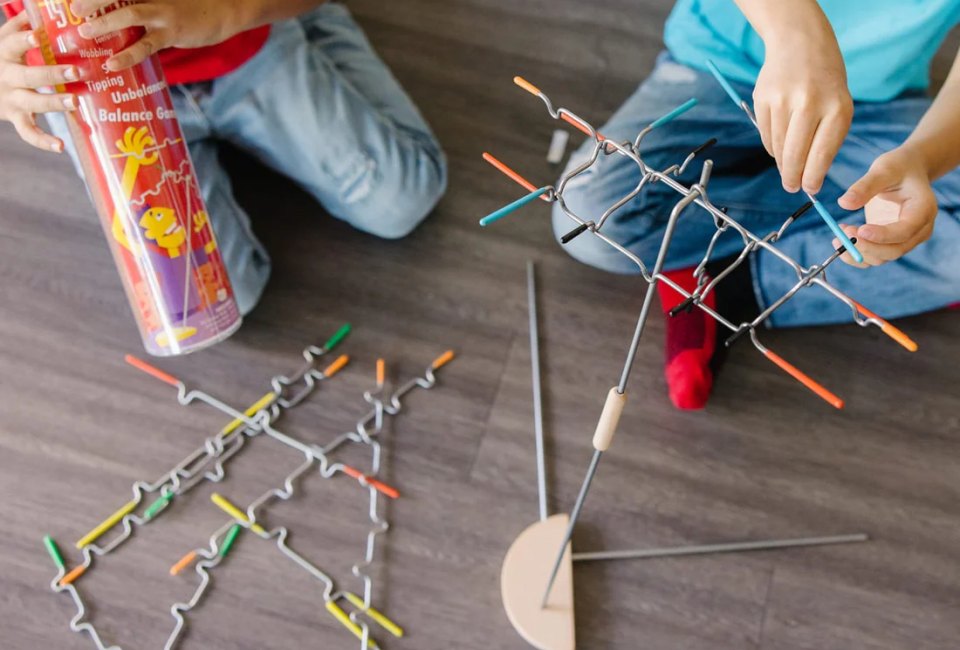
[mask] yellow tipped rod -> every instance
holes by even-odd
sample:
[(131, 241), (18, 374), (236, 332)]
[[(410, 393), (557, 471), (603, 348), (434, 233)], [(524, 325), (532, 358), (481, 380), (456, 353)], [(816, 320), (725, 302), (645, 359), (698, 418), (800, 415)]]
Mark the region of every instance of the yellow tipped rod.
[(249, 527), (253, 532), (266, 537), (269, 533), (260, 525), (256, 523), (252, 523), (248, 516), (230, 501), (218, 493), (211, 494), (211, 501), (229, 515), (241, 523)]
[(362, 598), (350, 592), (345, 592), (344, 596), (351, 604), (384, 629), (397, 638), (402, 638), (404, 635), (404, 630), (399, 626), (380, 612), (372, 607), (366, 607)]
[(139, 503), (139, 499), (133, 499), (115, 512), (87, 534), (77, 541), (75, 545), (77, 549), (82, 549), (96, 541), (136, 508)]
[[(249, 419), (265, 408), (271, 405), (276, 400), (277, 396), (275, 392), (269, 392), (262, 397), (247, 409), (243, 414)], [(228, 435), (245, 423), (240, 418), (234, 420), (221, 430), (220, 436), (223, 437)]]
[[(361, 627), (350, 619), (349, 615), (338, 605), (333, 600), (328, 600), (325, 605), (328, 612), (355, 636), (362, 641), (363, 637), (363, 632)], [(372, 640), (368, 638), (367, 645), (371, 648), (375, 648), (379, 647)]]

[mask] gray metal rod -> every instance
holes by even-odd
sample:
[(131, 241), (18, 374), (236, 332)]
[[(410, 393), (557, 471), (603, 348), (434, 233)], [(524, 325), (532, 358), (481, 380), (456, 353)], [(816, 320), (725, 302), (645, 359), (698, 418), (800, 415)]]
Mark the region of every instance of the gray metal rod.
[(533, 260), (527, 262), (527, 271), (530, 341), (535, 434), (538, 490), (539, 514), (541, 522), (548, 518), (548, 500), (546, 480), (544, 441), (541, 375), (539, 347), (538, 320), (536, 300), (535, 267)]
[(836, 536), (742, 542), (708, 545), (702, 545), (630, 550), (576, 553), (572, 557), (573, 561), (583, 562), (588, 561), (603, 561), (629, 559), (641, 559), (754, 551), (858, 543), (869, 541), (868, 534), (851, 534)]
[(567, 547), (573, 534), (574, 528), (596, 472), (603, 452), (599, 450), (595, 450), (572, 512), (570, 520), (562, 543), (551, 573), (542, 601), (541, 607), (545, 608)]

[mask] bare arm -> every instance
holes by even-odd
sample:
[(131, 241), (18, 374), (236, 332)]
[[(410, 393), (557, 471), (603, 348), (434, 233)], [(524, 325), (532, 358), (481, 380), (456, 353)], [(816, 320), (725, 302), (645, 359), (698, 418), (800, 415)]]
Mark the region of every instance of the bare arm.
[(814, 194), (820, 190), (825, 176), (849, 129), (853, 113), (853, 104), (847, 86), (846, 71), (834, 32), (816, 0), (734, 0), (764, 42), (766, 55), (754, 92), (754, 107), (764, 146), (777, 162), (785, 189), (790, 192), (804, 190)]
[[(858, 247), (864, 255), (867, 264), (876, 265), (897, 259), (931, 237), (938, 212), (937, 200), (930, 183), (960, 165), (960, 113), (956, 110), (960, 97), (960, 52), (943, 88), (913, 132), (902, 145), (878, 157), (866, 174), (853, 185), (839, 201), (840, 206), (851, 211), (866, 207), (867, 224), (860, 227), (844, 226), (847, 235), (859, 237)], [(882, 223), (872, 215), (871, 209), (878, 210), (884, 208), (891, 213), (892, 223)]]
[(153, 53), (170, 47), (193, 48), (217, 44), (243, 31), (299, 15), (321, 4), (324, 0), (146, 0), (125, 6), (101, 16), (96, 15), (99, 11), (113, 4), (117, 0), (75, 0), (71, 5), (72, 13), (88, 21), (80, 29), (82, 37), (92, 38), (131, 27), (144, 27), (146, 32), (142, 38), (127, 49), (114, 55), (107, 63), (109, 69), (118, 70), (128, 68), (141, 62)]
[(960, 163), (960, 113), (957, 109), (960, 104), (960, 51), (952, 67), (944, 86), (912, 134), (904, 144), (917, 150), (922, 157), (929, 177), (934, 180), (955, 169)]

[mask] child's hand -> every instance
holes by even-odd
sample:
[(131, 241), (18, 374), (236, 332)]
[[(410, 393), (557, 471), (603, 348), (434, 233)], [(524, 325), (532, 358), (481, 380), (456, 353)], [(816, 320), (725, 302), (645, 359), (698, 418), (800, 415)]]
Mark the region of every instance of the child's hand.
[(797, 13), (790, 21), (781, 20), (771, 31), (764, 34), (766, 49), (765, 61), (755, 86), (754, 107), (764, 147), (776, 159), (784, 187), (789, 193), (802, 189), (814, 195), (820, 190), (825, 176), (849, 130), (853, 114), (853, 103), (848, 89), (845, 68), (836, 38), (829, 23), (821, 10)]
[(146, 30), (142, 38), (125, 50), (114, 54), (106, 63), (109, 69), (115, 71), (126, 69), (140, 63), (156, 52), (170, 47), (195, 48), (217, 44), (243, 30), (238, 25), (237, 15), (243, 4), (234, 0), (146, 0), (119, 8), (101, 16), (95, 16), (99, 10), (114, 4), (115, 0), (74, 0), (69, 8), (76, 16), (87, 19), (86, 24), (80, 26), (79, 31), (84, 38), (93, 38), (132, 27), (142, 27)]
[(76, 106), (76, 98), (69, 93), (44, 94), (37, 92), (38, 88), (55, 86), (78, 80), (78, 70), (72, 66), (29, 66), (25, 64), (26, 53), (38, 46), (37, 36), (29, 27), (29, 21), (24, 12), (0, 26), (0, 120), (11, 122), (24, 141), (40, 149), (59, 152), (63, 151), (63, 141), (38, 128), (34, 114), (73, 111)]
[(851, 265), (864, 267), (879, 265), (899, 258), (931, 237), (938, 208), (928, 172), (923, 157), (905, 144), (877, 158), (866, 174), (849, 188), (847, 192), (837, 201), (846, 210), (856, 210), (864, 207), (872, 199), (879, 198), (899, 206), (899, 218), (887, 224), (871, 223), (869, 205), (867, 216), (868, 223), (859, 227), (848, 225), (841, 226), (849, 236), (858, 238), (857, 247), (864, 256), (864, 264), (858, 265), (846, 254), (842, 259)]

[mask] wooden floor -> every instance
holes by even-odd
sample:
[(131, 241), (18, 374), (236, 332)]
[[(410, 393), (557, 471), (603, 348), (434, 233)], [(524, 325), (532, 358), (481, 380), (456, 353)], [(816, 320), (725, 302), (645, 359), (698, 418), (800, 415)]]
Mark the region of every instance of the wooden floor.
[[(538, 179), (556, 174), (543, 160), (552, 126), (539, 106), (514, 89), (510, 77), (521, 72), (600, 123), (652, 67), (669, 2), (657, 1), (362, 0), (351, 4), (375, 43), (423, 108), (451, 157), (451, 190), (431, 220), (406, 241), (376, 241), (327, 218), (297, 190), (241, 159), (231, 164), (245, 181), (243, 198), (275, 260), (274, 277), (261, 305), (232, 340), (207, 352), (160, 365), (240, 406), (263, 394), (270, 376), (295, 369), (302, 346), (321, 342), (345, 320), (357, 327), (343, 348), (355, 361), (285, 425), (300, 438), (321, 443), (360, 415), (376, 356), (386, 356), (393, 379), (410, 377), (449, 346), (459, 351), (433, 391), (416, 393), (386, 435), (385, 474), (405, 495), (388, 509), (392, 523), (377, 570), (377, 604), (408, 629), (407, 639), (383, 641), (388, 650), (523, 649), (499, 603), (498, 565), (514, 537), (537, 517), (523, 268), (528, 257), (540, 262), (551, 508), (569, 509), (590, 456), (590, 436), (605, 393), (616, 379), (643, 292), (636, 279), (609, 276), (573, 262), (553, 243), (544, 208), (488, 232), (476, 227), (476, 218), (516, 196), (516, 189), (481, 163), (480, 152), (488, 147)], [(621, 433), (601, 470), (574, 541), (578, 551), (867, 531), (875, 540), (866, 545), (719, 557), (640, 561), (576, 568), (579, 647), (591, 650), (954, 650), (960, 646), (960, 312), (911, 318), (902, 324), (922, 345), (912, 357), (875, 332), (846, 327), (770, 333), (766, 341), (844, 393), (850, 407), (840, 414), (825, 406), (745, 346), (734, 351), (707, 411), (683, 414), (669, 407), (660, 373), (662, 324), (656, 317), (641, 347)], [(171, 390), (125, 366), (122, 354), (141, 348), (101, 232), (67, 161), (29, 150), (2, 127), (0, 210), (0, 646), (15, 650), (91, 648), (90, 639), (70, 633), (71, 602), (47, 588), (54, 572), (40, 540), (48, 532), (72, 552), (72, 541), (129, 499), (132, 481), (157, 477), (224, 422), (204, 406), (178, 407)], [(357, 647), (325, 612), (317, 585), (263, 542), (243, 537), (191, 622), (183, 648), (246, 650)], [(224, 522), (202, 487), (78, 582), (104, 637), (128, 648), (160, 648), (172, 625), (168, 606), (193, 592), (195, 574), (169, 578), (167, 567)], [(270, 511), (269, 521), (291, 527), (291, 543), (355, 589), (348, 568), (361, 551), (364, 506), (358, 489), (316, 478), (305, 481), (302, 496)], [(266, 440), (255, 440), (216, 488), (243, 504), (277, 482), (299, 460)]]

